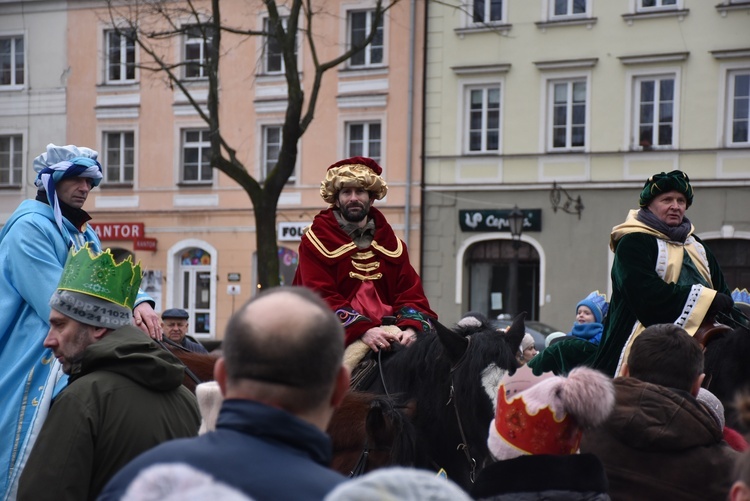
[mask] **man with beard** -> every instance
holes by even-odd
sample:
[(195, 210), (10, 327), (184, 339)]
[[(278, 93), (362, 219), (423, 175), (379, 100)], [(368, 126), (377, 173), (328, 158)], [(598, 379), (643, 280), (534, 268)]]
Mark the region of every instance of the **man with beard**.
[(293, 284), (307, 286), (320, 293), (345, 326), (347, 347), (359, 339), (373, 351), (388, 350), (391, 343), (411, 344), (416, 338), (416, 333), (430, 331), (432, 320), (437, 318), (425, 296), (419, 276), (410, 264), (405, 244), (397, 237), (381, 212), (372, 206), (374, 200), (381, 200), (387, 194), (387, 184), (381, 176), (382, 168), (372, 159), (364, 157), (352, 157), (335, 163), (329, 167), (320, 188), (321, 198), (331, 206), (318, 214), (302, 238), (299, 250), (299, 263)]

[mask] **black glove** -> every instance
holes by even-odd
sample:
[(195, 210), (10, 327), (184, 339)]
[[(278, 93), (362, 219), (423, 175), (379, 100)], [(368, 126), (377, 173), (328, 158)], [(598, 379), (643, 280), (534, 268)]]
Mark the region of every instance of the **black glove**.
[(717, 293), (708, 310), (708, 314), (714, 315), (718, 313), (729, 313), (733, 307), (734, 303), (733, 299), (728, 295), (721, 293)]

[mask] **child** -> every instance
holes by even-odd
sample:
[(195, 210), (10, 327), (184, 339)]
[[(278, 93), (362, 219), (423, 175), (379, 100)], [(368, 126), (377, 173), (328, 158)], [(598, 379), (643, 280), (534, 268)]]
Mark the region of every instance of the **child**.
[(574, 337), (585, 340), (595, 345), (599, 345), (603, 330), (603, 322), (608, 310), (608, 305), (605, 295), (599, 293), (599, 291), (594, 291), (576, 305), (576, 320), (571, 331), (568, 335)]

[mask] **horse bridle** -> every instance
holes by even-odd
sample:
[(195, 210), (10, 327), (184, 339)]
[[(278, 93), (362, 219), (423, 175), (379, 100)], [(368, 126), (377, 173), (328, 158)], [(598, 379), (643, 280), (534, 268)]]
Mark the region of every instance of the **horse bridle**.
[[(165, 343), (173, 347), (181, 350), (187, 352), (191, 352), (188, 349), (166, 337), (162, 337), (162, 341), (156, 340), (155, 341), (160, 347), (167, 351), (171, 351), (165, 345)], [(185, 374), (193, 381), (197, 384), (204, 383), (197, 376), (185, 363), (180, 360), (180, 362), (184, 367)]]

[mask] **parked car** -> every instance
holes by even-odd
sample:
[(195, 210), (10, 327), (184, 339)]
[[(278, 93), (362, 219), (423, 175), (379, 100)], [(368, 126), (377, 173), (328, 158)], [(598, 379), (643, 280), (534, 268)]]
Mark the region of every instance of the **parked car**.
[[(530, 320), (525, 320), (525, 330), (534, 337), (535, 344), (537, 351), (542, 351), (545, 347), (545, 340), (548, 335), (554, 332), (561, 331), (561, 329), (556, 328), (538, 321)], [(505, 328), (511, 325), (512, 320), (508, 319), (497, 319), (492, 322), (499, 328)]]

